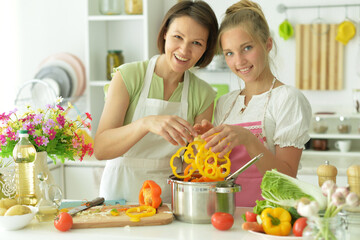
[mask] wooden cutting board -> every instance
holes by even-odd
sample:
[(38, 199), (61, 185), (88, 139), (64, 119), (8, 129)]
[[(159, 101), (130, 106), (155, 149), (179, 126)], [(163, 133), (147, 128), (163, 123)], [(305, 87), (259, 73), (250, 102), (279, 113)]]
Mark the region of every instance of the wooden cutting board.
[(165, 205), (158, 208), (157, 213), (153, 216), (141, 218), (139, 222), (134, 222), (130, 221), (130, 217), (125, 214), (125, 210), (121, 210), (119, 216), (112, 216), (108, 211), (114, 208), (121, 209), (133, 207), (137, 207), (139, 205), (109, 205), (107, 206), (97, 206), (84, 211), (82, 213), (78, 214), (73, 217), (73, 229), (88, 228), (102, 228), (113, 227), (136, 226), (142, 226), (161, 225), (170, 224), (173, 220), (173, 215), (169, 207)]

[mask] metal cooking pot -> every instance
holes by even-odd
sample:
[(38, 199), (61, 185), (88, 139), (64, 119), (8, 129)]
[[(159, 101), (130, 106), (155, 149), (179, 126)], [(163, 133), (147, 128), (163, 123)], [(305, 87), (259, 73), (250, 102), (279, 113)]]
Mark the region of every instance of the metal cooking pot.
[(172, 211), (176, 218), (181, 221), (191, 223), (211, 223), (211, 216), (216, 212), (225, 212), (233, 215), (235, 211), (235, 193), (240, 191), (241, 189), (240, 185), (236, 184), (232, 184), (231, 186), (217, 186), (218, 182), (185, 182), (177, 178), (172, 174), (167, 181), (171, 186), (172, 197), (171, 202)]

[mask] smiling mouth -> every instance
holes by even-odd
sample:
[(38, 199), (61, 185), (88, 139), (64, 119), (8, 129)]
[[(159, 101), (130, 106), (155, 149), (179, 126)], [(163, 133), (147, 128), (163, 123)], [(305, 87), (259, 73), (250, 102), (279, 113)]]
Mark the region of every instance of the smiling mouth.
[(240, 69), (237, 70), (241, 73), (245, 73), (249, 72), (252, 68), (254, 66), (249, 67)]
[(189, 59), (178, 56), (180, 55), (174, 54), (175, 58), (180, 61), (185, 62), (189, 60)]

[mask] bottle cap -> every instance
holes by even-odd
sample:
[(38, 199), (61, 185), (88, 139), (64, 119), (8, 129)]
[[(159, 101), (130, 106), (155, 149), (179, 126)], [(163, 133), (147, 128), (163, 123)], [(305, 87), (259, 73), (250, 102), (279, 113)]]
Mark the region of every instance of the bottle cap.
[(28, 134), (28, 130), (19, 130), (19, 134)]

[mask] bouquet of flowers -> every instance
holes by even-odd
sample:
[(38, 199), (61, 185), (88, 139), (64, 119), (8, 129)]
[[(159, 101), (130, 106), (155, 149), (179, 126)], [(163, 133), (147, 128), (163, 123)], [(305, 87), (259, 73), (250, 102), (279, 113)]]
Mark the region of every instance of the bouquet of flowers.
[(83, 120), (79, 115), (76, 120), (69, 120), (66, 116), (67, 112), (73, 107), (69, 101), (66, 110), (60, 105), (62, 99), (60, 96), (56, 101), (56, 106), (46, 105), (45, 109), (39, 109), (35, 111), (29, 106), (27, 106), (27, 111), (20, 116), (17, 113), (17, 109), (9, 112), (0, 114), (0, 157), (8, 157), (12, 156), (14, 148), (19, 139), (18, 130), (28, 130), (30, 142), (35, 146), (37, 152), (46, 151), (56, 164), (56, 159), (60, 159), (64, 163), (65, 159), (72, 160), (78, 156), (81, 162), (87, 153), (90, 157), (93, 153), (93, 142), (91, 137), (86, 133), (85, 129), (91, 130), (91, 116), (88, 112)]

